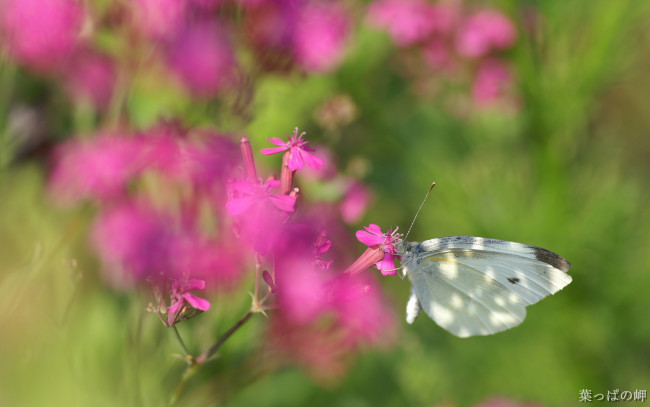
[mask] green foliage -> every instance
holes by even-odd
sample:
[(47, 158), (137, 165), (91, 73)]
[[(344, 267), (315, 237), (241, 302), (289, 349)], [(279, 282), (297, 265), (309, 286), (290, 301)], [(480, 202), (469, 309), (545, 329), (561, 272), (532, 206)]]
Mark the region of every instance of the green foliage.
[[(387, 39), (361, 32), (352, 56), (335, 76), (271, 77), (258, 84), (252, 118), (245, 130), (258, 145), (297, 126), (308, 131), (314, 144), (324, 144), (334, 150), (342, 168), (360, 157), (368, 166), (366, 181), (376, 194), (374, 205), (362, 222), (407, 228), (431, 180), (438, 183), (416, 223), (410, 241), (449, 235), (477, 235), (534, 244), (558, 252), (572, 262), (574, 282), (559, 294), (529, 309), (526, 321), (519, 327), (496, 336), (456, 339), (423, 316), (412, 326), (401, 325), (401, 336), (393, 348), (363, 354), (341, 382), (322, 387), (296, 368), (279, 367), (265, 359), (257, 344), (264, 335), (261, 320), (250, 323), (221, 348), (220, 357), (190, 386), (180, 405), (270, 406), (373, 406), (472, 405), (495, 395), (556, 406), (576, 404), (579, 390), (647, 389), (650, 382), (650, 326), (647, 322), (650, 282), (650, 216), (647, 209), (649, 183), (647, 162), (650, 104), (646, 103), (649, 36), (637, 39), (650, 15), (647, 5), (624, 1), (540, 2), (541, 16), (533, 40), (521, 41), (512, 56), (519, 76), (521, 112), (509, 116), (490, 111), (460, 118), (437, 103), (416, 98), (407, 82), (393, 72)], [(49, 204), (42, 169), (28, 160), (8, 165), (9, 138), (4, 127), (0, 139), (0, 335), (0, 405), (164, 406), (177, 383), (185, 364), (171, 355), (181, 351), (170, 332), (151, 314), (142, 312), (148, 299), (110, 290), (101, 279), (85, 237), (93, 208), (64, 211)], [(204, 112), (187, 112), (179, 95), (163, 95), (145, 81), (127, 106), (138, 126), (145, 127), (161, 116), (183, 115), (191, 123), (209, 124), (211, 107)], [(192, 351), (204, 348), (246, 311), (248, 298), (230, 298), (224, 293), (214, 310), (179, 326)], [(337, 92), (352, 95), (361, 116), (334, 139), (318, 128), (312, 111)], [(382, 282), (401, 316), (407, 296), (408, 282), (386, 277)], [(70, 132), (68, 121), (58, 120), (57, 134)], [(33, 83), (16, 84), (33, 92)]]

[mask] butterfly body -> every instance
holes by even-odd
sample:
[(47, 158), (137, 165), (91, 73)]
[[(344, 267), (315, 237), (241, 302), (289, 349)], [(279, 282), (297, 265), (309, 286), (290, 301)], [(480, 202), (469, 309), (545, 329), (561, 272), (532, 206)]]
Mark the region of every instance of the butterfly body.
[(526, 307), (563, 288), (571, 282), (571, 277), (566, 273), (571, 267), (570, 263), (557, 254), (541, 248), (502, 240), (463, 236), (454, 236), (433, 239), (422, 242), (411, 242), (399, 241), (395, 246), (401, 259), (403, 270), (412, 283), (411, 296), (407, 305), (407, 322), (411, 324), (422, 310), (440, 326), (459, 337), (494, 334), (518, 325), (525, 319)]

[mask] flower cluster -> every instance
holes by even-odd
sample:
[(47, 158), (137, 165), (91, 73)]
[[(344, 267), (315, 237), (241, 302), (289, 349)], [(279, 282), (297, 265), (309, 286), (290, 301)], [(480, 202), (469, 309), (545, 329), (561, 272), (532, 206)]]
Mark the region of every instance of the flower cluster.
[[(345, 271), (345, 249), (351, 247), (349, 235), (341, 222), (350, 212), (345, 201), (359, 201), (355, 196), (328, 203), (315, 203), (308, 200), (296, 186), (296, 173), (308, 170), (319, 172), (330, 165), (314, 151), (297, 128), (285, 141), (275, 137), (268, 140), (276, 147), (262, 149), (261, 154), (283, 154), (280, 179), (259, 177), (250, 141), (243, 136), (238, 149), (228, 136), (201, 130), (185, 130), (174, 124), (167, 123), (137, 134), (104, 134), (88, 140), (74, 140), (60, 146), (55, 154), (50, 183), (52, 196), (61, 203), (93, 202), (98, 213), (90, 235), (103, 263), (105, 280), (114, 287), (126, 290), (141, 282), (152, 286), (154, 299), (147, 310), (157, 313), (167, 327), (210, 309), (210, 302), (193, 293), (204, 289), (209, 293), (220, 287), (231, 287), (250, 270), (257, 274), (252, 311), (273, 310), (269, 327), (269, 345), (290, 355), (318, 376), (326, 376), (341, 373), (349, 354), (363, 343), (383, 343), (392, 325), (392, 318), (373, 279), (364, 273)], [(329, 353), (314, 347), (314, 340), (334, 349)], [(356, 180), (350, 194), (359, 194), (360, 183)], [(363, 212), (364, 204), (356, 203), (355, 216)]]
[(457, 1), (442, 1), (434, 4), (426, 0), (377, 0), (368, 7), (367, 18), (370, 24), (387, 31), (401, 52), (402, 70), (416, 83), (418, 91), (425, 96), (444, 95), (445, 87), (457, 88), (459, 84), (470, 85), (473, 103), (480, 107), (498, 105), (512, 105), (513, 97), (511, 90), (513, 79), (511, 72), (499, 54), (513, 46), (517, 36), (513, 23), (501, 12), (491, 9), (470, 10)]
[(330, 258), (330, 252), (341, 245), (345, 248), (348, 239), (342, 228), (332, 227), (337, 224), (336, 213), (326, 205), (312, 206), (294, 185), (294, 174), (306, 166), (317, 170), (325, 165), (324, 160), (313, 154), (314, 150), (307, 146), (304, 136), (296, 130), (286, 141), (276, 138), (268, 140), (278, 147), (262, 149), (263, 154), (283, 153), (280, 181), (271, 178), (265, 181), (258, 177), (249, 140), (243, 139), (241, 144), (245, 171), (241, 178), (231, 180), (226, 208), (232, 217), (239, 235), (255, 253), (258, 270), (262, 270), (261, 277), (268, 287), (258, 306), (266, 310), (268, 300), (272, 302), (271, 326), (269, 331), (273, 339), (270, 345), (309, 369), (313, 374), (320, 377), (338, 374), (345, 365), (346, 355), (363, 343), (381, 343), (392, 326), (392, 317), (383, 303), (379, 289), (368, 275), (344, 273), (341, 262)]
[[(54, 78), (64, 85), (71, 98), (81, 103), (88, 103), (100, 110), (108, 109), (112, 96), (120, 97), (124, 86), (142, 83), (138, 88), (146, 88), (146, 81), (157, 77), (159, 83), (167, 83), (172, 92), (179, 87), (194, 97), (203, 98), (219, 97), (230, 91), (244, 91), (243, 81), (260, 73), (259, 67), (272, 70), (292, 68), (306, 72), (329, 72), (339, 67), (346, 50), (351, 22), (347, 11), (338, 1), (300, 0), (185, 0), (136, 0), (125, 2), (86, 2), (79, 0), (5, 0), (0, 5), (0, 48), (6, 48), (10, 59), (38, 74)], [(249, 68), (239, 61), (239, 55), (253, 54), (259, 63)], [(105, 40), (107, 32), (113, 37), (109, 43)], [(145, 69), (149, 75), (137, 76)]]
[[(105, 134), (89, 140), (74, 140), (64, 144), (56, 151), (49, 185), (53, 196), (59, 202), (68, 203), (89, 200), (95, 203), (98, 213), (92, 232), (92, 240), (104, 264), (104, 275), (107, 282), (116, 288), (126, 289), (143, 282), (151, 284), (156, 294), (156, 304), (150, 308), (159, 312), (164, 323), (170, 326), (201, 311), (209, 310), (209, 303), (191, 295), (188, 291), (227, 285), (235, 281), (241, 273), (242, 251), (231, 243), (230, 223), (224, 221), (226, 181), (236, 163), (236, 147), (227, 136), (208, 131), (188, 132), (174, 125), (164, 124), (138, 134)], [(206, 229), (206, 212), (212, 219)]]

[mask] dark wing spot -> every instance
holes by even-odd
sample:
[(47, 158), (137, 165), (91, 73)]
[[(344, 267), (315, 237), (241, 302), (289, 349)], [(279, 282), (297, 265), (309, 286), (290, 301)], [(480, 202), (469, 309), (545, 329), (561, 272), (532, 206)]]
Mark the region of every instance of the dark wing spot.
[(508, 281), (513, 284), (517, 284), (520, 280), (519, 278), (515, 277), (514, 277), (507, 278)]
[(566, 272), (571, 268), (571, 264), (565, 259), (557, 254), (542, 248), (531, 246), (533, 247), (536, 259), (540, 261), (550, 265), (555, 268), (560, 270)]

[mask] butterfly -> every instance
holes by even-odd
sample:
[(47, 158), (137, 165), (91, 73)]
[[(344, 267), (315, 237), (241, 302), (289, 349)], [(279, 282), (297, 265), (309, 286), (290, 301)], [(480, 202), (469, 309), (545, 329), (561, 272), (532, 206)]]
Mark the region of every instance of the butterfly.
[(512, 328), (522, 323), (526, 315), (526, 306), (533, 304), (567, 286), (573, 280), (567, 273), (572, 264), (560, 256), (543, 248), (502, 240), (463, 236), (435, 238), (422, 242), (408, 242), (401, 240), (396, 243), (397, 254), (401, 257), (403, 274), (408, 276), (411, 282), (411, 295), (406, 306), (406, 319), (409, 324), (413, 323), (422, 310), (440, 326), (458, 337), (468, 337), (478, 335), (489, 335)]

